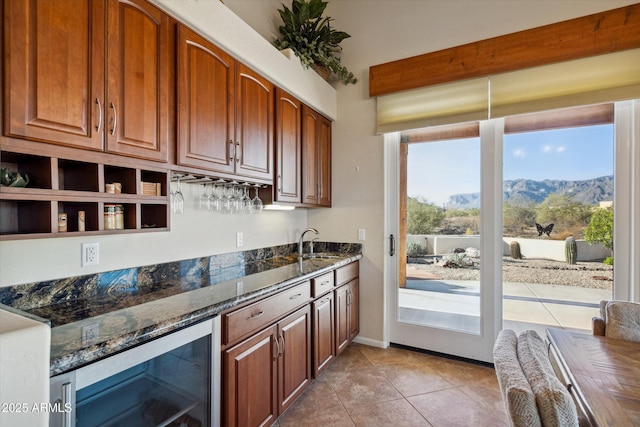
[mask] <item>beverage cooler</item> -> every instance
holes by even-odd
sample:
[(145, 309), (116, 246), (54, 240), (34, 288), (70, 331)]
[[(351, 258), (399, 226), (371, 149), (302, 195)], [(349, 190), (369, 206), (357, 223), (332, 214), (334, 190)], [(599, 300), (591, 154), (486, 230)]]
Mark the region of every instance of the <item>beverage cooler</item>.
[(205, 321), (80, 368), (74, 371), (51, 378), (51, 402), (69, 410), (51, 414), (50, 427), (129, 427), (160, 426), (199, 427), (218, 426), (220, 417), (220, 334), (219, 317)]

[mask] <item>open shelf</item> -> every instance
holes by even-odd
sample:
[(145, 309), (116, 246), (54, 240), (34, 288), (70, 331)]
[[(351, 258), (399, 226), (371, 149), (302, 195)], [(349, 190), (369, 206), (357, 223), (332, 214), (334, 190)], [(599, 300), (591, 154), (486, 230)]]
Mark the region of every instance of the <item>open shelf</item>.
[[(120, 233), (169, 229), (168, 170), (153, 170), (65, 158), (51, 157), (8, 151), (0, 151), (0, 163), (2, 167), (28, 175), (30, 180), (27, 188), (9, 187), (0, 187), (0, 240), (72, 236), (80, 233), (99, 234)], [(105, 206), (116, 205), (122, 207), (122, 227), (110, 229), (105, 218)], [(61, 212), (67, 215), (67, 232), (58, 232), (58, 216)], [(105, 183), (121, 183), (121, 193), (106, 193)], [(81, 210), (85, 213), (85, 231), (78, 230), (78, 215)], [(146, 188), (154, 188), (153, 192), (143, 191), (143, 181)]]
[(98, 164), (83, 162), (72, 160), (58, 159), (58, 188), (61, 190), (70, 190), (92, 192), (97, 192), (99, 187), (98, 172)]
[(67, 213), (67, 232), (76, 232), (80, 231), (78, 228), (78, 215), (81, 210), (85, 212), (85, 231), (95, 231), (99, 230), (98, 209), (98, 204), (89, 202), (64, 202), (58, 202), (58, 213)]
[(17, 172), (24, 176), (27, 175), (30, 180), (26, 188), (52, 189), (51, 158), (26, 154), (7, 152), (1, 152), (0, 167), (7, 168), (13, 173)]
[(126, 194), (137, 194), (137, 185), (136, 171), (135, 169), (113, 166), (104, 165), (104, 171), (105, 185), (117, 183), (121, 184), (121, 193)]
[(51, 233), (52, 215), (50, 202), (46, 201), (18, 200), (0, 200), (0, 235), (22, 234), (35, 233)]

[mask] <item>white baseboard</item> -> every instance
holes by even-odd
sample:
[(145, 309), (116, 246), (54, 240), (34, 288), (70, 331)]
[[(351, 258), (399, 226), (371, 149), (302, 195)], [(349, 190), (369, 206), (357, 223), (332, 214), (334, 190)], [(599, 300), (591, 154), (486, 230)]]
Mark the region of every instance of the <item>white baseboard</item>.
[(387, 348), (389, 347), (389, 343), (388, 341), (384, 341), (376, 340), (358, 335), (358, 336), (354, 338), (353, 342), (355, 342), (361, 344), (379, 348)]

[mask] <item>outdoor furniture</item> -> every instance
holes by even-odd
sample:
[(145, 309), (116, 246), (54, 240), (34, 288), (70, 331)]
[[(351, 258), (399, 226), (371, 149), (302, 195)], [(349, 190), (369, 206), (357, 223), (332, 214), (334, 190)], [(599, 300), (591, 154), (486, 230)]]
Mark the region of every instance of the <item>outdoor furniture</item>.
[(522, 426), (578, 426), (578, 417), (575, 403), (566, 388), (557, 377), (551, 364), (544, 341), (534, 330), (526, 331), (518, 336), (511, 330), (504, 330), (500, 332), (493, 351), (495, 369), (508, 416), (510, 425), (515, 427)]
[(606, 336), (606, 337), (628, 341), (640, 342), (640, 303), (625, 301), (611, 301), (603, 300), (600, 304), (600, 317), (594, 317), (592, 320), (592, 327), (593, 335)]

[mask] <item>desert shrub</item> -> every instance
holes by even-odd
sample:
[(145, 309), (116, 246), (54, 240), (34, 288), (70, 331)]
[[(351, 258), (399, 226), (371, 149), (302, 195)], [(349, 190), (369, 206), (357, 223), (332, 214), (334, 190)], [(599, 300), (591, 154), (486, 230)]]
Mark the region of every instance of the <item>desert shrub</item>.
[(416, 257), (427, 254), (426, 253), (426, 251), (419, 243), (415, 242), (409, 242), (407, 245), (407, 255), (410, 257)]
[(407, 234), (431, 234), (435, 228), (440, 227), (444, 219), (445, 215), (443, 211), (435, 205), (428, 203), (424, 203), (414, 198), (408, 198), (407, 203)]

